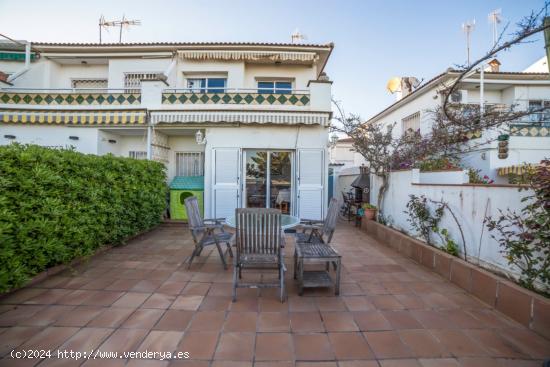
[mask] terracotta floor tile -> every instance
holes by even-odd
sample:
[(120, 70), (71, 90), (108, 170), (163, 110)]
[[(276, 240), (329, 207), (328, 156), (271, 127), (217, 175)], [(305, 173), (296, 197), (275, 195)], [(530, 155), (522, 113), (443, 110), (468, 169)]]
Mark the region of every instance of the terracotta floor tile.
[(138, 279), (118, 279), (109, 285), (108, 287), (104, 288), (105, 290), (126, 291), (128, 291), (134, 287), (139, 281)]
[(369, 345), (372, 349), (377, 358), (409, 358), (414, 357), (413, 351), (404, 344), (402, 342), (397, 333), (393, 331), (379, 331), (377, 332), (365, 332), (364, 334)]
[(206, 296), (210, 288), (211, 284), (211, 283), (189, 282), (182, 291), (181, 294), (184, 295), (189, 295)]
[(155, 324), (154, 329), (158, 330), (162, 330), (169, 331), (167, 330), (178, 331), (184, 331), (188, 326), (195, 312), (183, 310), (167, 310), (162, 316), (160, 320)]
[(120, 326), (135, 310), (134, 308), (120, 308), (107, 308), (101, 313), (87, 324), (88, 327), (96, 327), (115, 328)]
[(89, 360), (85, 362), (82, 366), (85, 367), (125, 367), (126, 365), (126, 360), (103, 359), (97, 359), (95, 360)]
[[(0, 300), (0, 304), (19, 304), (23, 303), (28, 300), (38, 296), (48, 291), (47, 289), (37, 288), (24, 288), (19, 290), (18, 290), (11, 294), (3, 296)], [(63, 282), (63, 279), (58, 280)]]
[(336, 359), (341, 360), (351, 360), (374, 359), (374, 354), (370, 349), (362, 334), (358, 332), (354, 333), (329, 333), (329, 337)]
[(419, 329), (424, 328), (413, 315), (408, 311), (383, 311), (382, 314), (390, 323), (393, 329), (397, 330), (404, 329)]
[(68, 351), (72, 350), (81, 352), (88, 351), (95, 349), (114, 331), (113, 329), (101, 328), (82, 328), (75, 334), (64, 343), (59, 349)]
[(426, 308), (426, 305), (422, 299), (422, 298), (416, 295), (412, 294), (397, 294), (399, 295), (394, 295), (398, 302), (402, 304), (403, 305), (405, 309), (419, 309)]
[(163, 283), (163, 281), (161, 280), (157, 280), (148, 279), (144, 280), (141, 280), (133, 287), (130, 290), (134, 292), (141, 292), (152, 293), (156, 291)]
[(158, 293), (176, 295), (180, 294), (182, 290), (183, 290), (187, 283), (188, 282), (177, 281), (171, 280), (167, 280), (155, 291)]
[(96, 292), (90, 296), (85, 298), (81, 304), (91, 306), (109, 306), (111, 305), (124, 294), (124, 292), (116, 291), (92, 291)]
[(377, 309), (382, 310), (400, 310), (405, 308), (397, 299), (394, 295), (376, 295), (368, 298), (374, 304)]
[(288, 313), (270, 312), (260, 312), (258, 315), (258, 332), (286, 332), (290, 331), (290, 319)]
[(455, 359), (450, 358), (446, 358), (444, 359), (420, 359), (419, 361), (422, 367), (460, 367), (460, 366), (459, 362)]
[(380, 360), (380, 366), (383, 367), (422, 367), (419, 361), (415, 359), (387, 359), (385, 360)]
[(73, 290), (67, 289), (48, 289), (47, 291), (41, 292), (36, 296), (29, 299), (21, 303), (30, 304), (54, 304), (61, 299), (69, 294), (73, 292)]
[(171, 295), (160, 293), (153, 293), (141, 306), (142, 308), (146, 308), (165, 309), (169, 308), (176, 298), (176, 295)]
[(256, 332), (257, 328), (257, 320), (258, 314), (255, 312), (228, 312), (223, 328), (224, 332)]
[(191, 322), (189, 329), (191, 331), (213, 331), (220, 332), (225, 321), (225, 312), (215, 311), (201, 311), (195, 313)]
[(138, 348), (138, 351), (166, 352), (171, 352), (175, 351), (177, 345), (178, 345), (184, 334), (183, 332), (175, 331), (164, 331), (152, 330)]
[(481, 345), (488, 351), (490, 355), (495, 357), (518, 358), (524, 358), (529, 357), (525, 354), (520, 352), (518, 348), (507, 340), (503, 338), (492, 330), (469, 330), (465, 333)]
[(320, 332), (324, 332), (325, 330), (324, 325), (319, 312), (315, 311), (316, 312), (291, 312), (290, 314), (291, 329), (293, 333)]
[(464, 357), (487, 356), (488, 354), (480, 345), (471, 338), (459, 330), (447, 330), (441, 329), (439, 330), (430, 330), (431, 334), (443, 344), (446, 349), (455, 357)]
[(375, 310), (375, 306), (364, 296), (349, 296), (347, 297), (343, 297), (345, 303), (348, 310), (351, 311), (362, 311)]
[[(273, 298), (269, 298), (261, 297), (259, 300), (259, 311), (264, 312), (288, 312), (288, 302), (281, 303), (280, 300)], [(240, 302), (238, 298), (237, 303)]]
[(255, 361), (286, 361), (294, 359), (293, 350), (293, 346), (291, 336), (289, 333), (259, 333), (256, 337)]
[(424, 358), (447, 357), (449, 354), (441, 343), (435, 338), (431, 334), (428, 330), (401, 330), (398, 332), (403, 343), (409, 347), (413, 351), (415, 356), (419, 358)]
[(294, 347), (296, 360), (313, 361), (319, 361), (334, 360), (335, 357), (329, 340), (327, 334), (314, 333), (310, 334), (293, 334)]
[(500, 332), (500, 336), (507, 340), (521, 352), (534, 358), (543, 359), (548, 357), (550, 348), (550, 340), (544, 338), (527, 329), (507, 329)]
[[(338, 367), (338, 366), (337, 362), (297, 362), (296, 365), (296, 367)], [(377, 364), (375, 367), (379, 367)]]
[(295, 367), (295, 366), (294, 362), (288, 361), (257, 361), (254, 363), (254, 367)]
[(252, 361), (254, 355), (255, 333), (222, 333), (214, 357), (215, 360), (233, 361)]
[(106, 340), (100, 345), (99, 350), (105, 352), (119, 352), (117, 353), (135, 351), (141, 343), (148, 333), (148, 330), (142, 329), (118, 329)]
[(204, 297), (195, 295), (185, 295), (183, 296), (178, 296), (174, 301), (170, 307), (172, 309), (186, 310), (193, 311), (197, 310), (202, 302)]
[(2, 357), (8, 353), (13, 349), (16, 348), (33, 337), (33, 336), (38, 334), (44, 329), (40, 327), (12, 327), (0, 334), (0, 355)]
[(17, 324), (21, 325), (34, 326), (47, 326), (53, 323), (68, 312), (72, 311), (76, 307), (72, 306), (52, 305), (46, 308), (42, 311), (38, 312), (26, 319), (20, 320), (22, 321)]
[(153, 328), (159, 319), (161, 318), (165, 311), (156, 309), (138, 309), (132, 313), (128, 319), (122, 323), (121, 328), (128, 328), (149, 329)]
[(246, 297), (240, 297), (242, 298), (238, 298), (236, 302), (231, 302), (230, 305), (230, 311), (239, 312), (257, 312), (259, 309), (259, 300), (258, 298)]
[(347, 309), (345, 304), (341, 298), (339, 297), (315, 297), (315, 301), (319, 310), (322, 311), (346, 311)]
[(238, 361), (239, 362), (233, 361), (213, 361), (211, 367), (250, 367), (254, 366), (252, 362)]
[(330, 332), (360, 331), (354, 320), (353, 314), (349, 312), (321, 312), (321, 315), (325, 329)]
[(441, 313), (435, 310), (414, 310), (410, 313), (421, 323), (424, 328), (429, 329), (455, 329), (458, 327), (453, 323)]
[(52, 350), (58, 347), (79, 331), (79, 329), (75, 327), (48, 327), (36, 334), (22, 345), (21, 344), (20, 348), (31, 350)]
[(378, 361), (370, 360), (360, 360), (356, 361), (339, 361), (338, 363), (338, 367), (380, 367), (380, 365)]
[(289, 296), (288, 300), (289, 308), (290, 312), (309, 312), (318, 310), (317, 306), (313, 297), (309, 297)]
[(364, 312), (354, 312), (353, 314), (355, 322), (358, 326), (361, 331), (371, 331), (392, 330), (392, 327), (389, 321), (385, 318), (381, 312), (377, 311), (366, 311)]
[(76, 306), (75, 308), (67, 312), (61, 316), (55, 321), (53, 325), (58, 326), (83, 326), (92, 320), (100, 314), (105, 310), (103, 307), (97, 306)]
[(205, 311), (225, 311), (229, 309), (231, 305), (231, 297), (219, 296), (211, 296), (209, 295), (204, 298), (198, 310)]
[(115, 302), (111, 305), (114, 307), (133, 308), (137, 308), (141, 306), (151, 295), (151, 293), (127, 292)]
[(139, 359), (141, 360), (133, 359), (128, 361), (128, 365), (127, 363), (126, 367), (168, 367), (170, 362), (169, 361), (151, 360), (147, 360)]
[(191, 360), (211, 360), (214, 354), (217, 344), (219, 336), (219, 332), (194, 332), (190, 331), (184, 333), (183, 337), (176, 351), (188, 352)]

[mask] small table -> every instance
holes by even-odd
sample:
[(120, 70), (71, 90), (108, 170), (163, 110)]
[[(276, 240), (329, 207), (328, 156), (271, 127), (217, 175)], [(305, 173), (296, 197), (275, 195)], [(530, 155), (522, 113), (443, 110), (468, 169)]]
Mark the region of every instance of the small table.
[[(320, 243), (308, 243), (300, 242), (295, 245), (294, 264), (294, 279), (298, 278), (299, 288), (299, 295), (303, 295), (303, 288), (320, 287), (329, 287), (334, 285), (335, 291), (335, 295), (339, 295), (340, 289), (341, 263), (341, 255), (328, 244)], [(304, 264), (326, 264), (326, 271), (308, 271), (304, 270)], [(336, 273), (334, 282), (329, 273), (330, 263), (333, 263)]]
[[(300, 223), (300, 219), (297, 217), (285, 214), (281, 214), (281, 226), (282, 230), (284, 230), (292, 228), (296, 226)], [(225, 223), (225, 224), (229, 226), (229, 227), (236, 228), (236, 220), (235, 216), (230, 217), (226, 218)]]

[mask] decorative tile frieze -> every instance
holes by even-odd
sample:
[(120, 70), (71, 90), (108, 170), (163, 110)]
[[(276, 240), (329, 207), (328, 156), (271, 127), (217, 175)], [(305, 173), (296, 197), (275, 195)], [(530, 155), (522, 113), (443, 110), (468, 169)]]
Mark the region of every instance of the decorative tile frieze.
[(141, 93), (9, 93), (5, 92), (0, 94), (0, 103), (5, 104), (11, 104), (22, 105), (20, 104), (33, 105), (53, 106), (60, 105), (65, 106), (69, 105), (74, 106), (113, 105), (113, 106), (122, 105), (141, 105)]
[(550, 126), (545, 126), (541, 124), (537, 125), (520, 124), (510, 125), (510, 133), (512, 136), (533, 137), (546, 137), (550, 136)]
[(183, 104), (230, 104), (253, 105), (270, 105), (307, 106), (310, 102), (310, 97), (306, 94), (280, 94), (258, 93), (214, 93), (168, 92), (162, 94), (162, 103), (170, 105)]

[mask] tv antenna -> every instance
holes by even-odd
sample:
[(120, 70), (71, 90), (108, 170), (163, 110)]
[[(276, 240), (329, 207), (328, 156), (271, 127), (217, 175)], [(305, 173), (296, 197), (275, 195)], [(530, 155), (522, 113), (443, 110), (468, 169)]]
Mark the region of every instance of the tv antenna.
[(467, 64), (469, 67), (470, 63), (470, 48), (471, 34), (475, 28), (475, 19), (471, 21), (468, 21), (462, 24), (462, 29), (465, 34), (466, 34), (467, 52)]
[(122, 41), (122, 34), (123, 28), (128, 28), (134, 25), (141, 25), (141, 20), (132, 20), (126, 19), (124, 15), (121, 20), (106, 21), (102, 14), (99, 21), (99, 43), (102, 43), (102, 31), (104, 28), (108, 32), (108, 27), (119, 27), (119, 43), (123, 42)]
[(501, 9), (497, 9), (489, 13), (488, 18), (489, 22), (492, 24), (493, 30), (493, 47), (495, 47), (498, 41), (498, 25), (501, 23), (502, 19), (502, 13)]
[(291, 35), (291, 43), (295, 44), (307, 39), (307, 36), (299, 32), (299, 29), (296, 29)]

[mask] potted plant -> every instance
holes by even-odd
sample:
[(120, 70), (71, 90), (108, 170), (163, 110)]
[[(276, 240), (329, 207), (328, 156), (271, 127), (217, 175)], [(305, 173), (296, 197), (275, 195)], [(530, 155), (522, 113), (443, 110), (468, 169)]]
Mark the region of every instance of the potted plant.
[(369, 220), (374, 220), (376, 216), (377, 207), (373, 205), (368, 203), (364, 203), (363, 205), (362, 203), (362, 208), (364, 211), (364, 217)]

